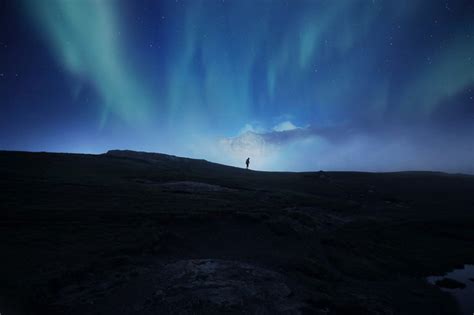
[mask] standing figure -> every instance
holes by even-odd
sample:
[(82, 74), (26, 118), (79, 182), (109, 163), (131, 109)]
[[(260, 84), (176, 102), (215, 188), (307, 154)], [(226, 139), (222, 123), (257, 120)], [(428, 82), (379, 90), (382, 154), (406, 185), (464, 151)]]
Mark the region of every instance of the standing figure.
[(250, 158), (247, 158), (245, 163), (246, 163), (247, 170), (249, 168), (250, 160)]

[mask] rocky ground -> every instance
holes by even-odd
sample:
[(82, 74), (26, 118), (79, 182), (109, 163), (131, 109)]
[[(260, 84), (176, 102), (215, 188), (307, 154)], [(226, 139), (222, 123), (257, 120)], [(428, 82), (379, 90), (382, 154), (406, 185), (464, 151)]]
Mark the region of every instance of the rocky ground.
[(286, 173), (249, 171), (192, 159), (127, 151), (113, 151), (100, 155), (0, 152), (0, 240), (1, 244), (0, 287), (0, 314), (202, 314), (232, 313), (261, 314), (456, 314), (460, 309), (451, 296), (425, 281), (425, 276), (443, 273), (461, 265), (474, 263), (474, 176), (424, 172), (378, 173), (336, 172)]

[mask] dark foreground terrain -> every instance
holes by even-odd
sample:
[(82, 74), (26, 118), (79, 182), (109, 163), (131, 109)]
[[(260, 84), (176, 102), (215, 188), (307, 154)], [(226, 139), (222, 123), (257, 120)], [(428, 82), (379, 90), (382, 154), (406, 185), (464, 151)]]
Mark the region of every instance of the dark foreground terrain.
[(20, 314), (204, 314), (228, 313), (269, 314), (456, 314), (460, 309), (451, 296), (425, 281), (426, 276), (440, 274), (462, 265), (474, 263), (474, 176), (421, 172), (383, 173), (329, 172), (297, 173), (255, 172), (196, 160), (127, 151), (112, 151), (103, 155), (0, 152), (0, 311), (1, 315)]

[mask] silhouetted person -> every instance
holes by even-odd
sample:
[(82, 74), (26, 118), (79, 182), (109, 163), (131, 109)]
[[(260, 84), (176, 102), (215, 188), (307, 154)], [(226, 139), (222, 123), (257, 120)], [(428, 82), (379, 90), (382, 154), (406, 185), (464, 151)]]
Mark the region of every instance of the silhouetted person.
[(247, 158), (245, 164), (246, 162), (246, 167), (248, 170), (250, 162), (250, 158)]

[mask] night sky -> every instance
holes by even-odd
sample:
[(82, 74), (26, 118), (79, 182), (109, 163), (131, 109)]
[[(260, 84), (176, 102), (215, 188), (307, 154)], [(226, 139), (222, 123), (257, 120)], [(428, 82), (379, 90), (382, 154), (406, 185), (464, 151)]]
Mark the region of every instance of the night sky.
[(433, 170), (474, 173), (474, 1), (406, 0), (254, 0), (160, 1), (38, 0), (22, 1), (0, 0), (0, 149), (9, 150), (101, 153), (111, 149), (143, 150), (205, 159), (243, 167), (248, 155), (251, 159), (251, 168), (265, 170), (366, 170), (370, 171)]

